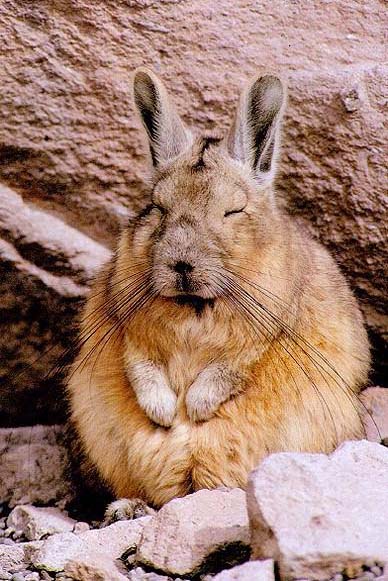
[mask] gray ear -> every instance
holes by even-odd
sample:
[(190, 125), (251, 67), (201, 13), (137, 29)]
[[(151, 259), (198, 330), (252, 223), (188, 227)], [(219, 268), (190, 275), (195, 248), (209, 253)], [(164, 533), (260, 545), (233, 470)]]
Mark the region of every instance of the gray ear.
[(272, 181), (275, 173), (279, 136), (280, 123), (285, 103), (285, 90), (280, 79), (274, 76), (268, 75), (255, 79), (242, 94), (235, 121), (228, 138), (228, 149), (231, 156), (243, 164), (247, 164), (260, 183), (267, 183)]
[(191, 141), (189, 132), (185, 127), (174, 107), (162, 82), (153, 72), (142, 67), (135, 70), (134, 83), (134, 100), (149, 138), (149, 143), (153, 164), (157, 166), (172, 159), (187, 149)]

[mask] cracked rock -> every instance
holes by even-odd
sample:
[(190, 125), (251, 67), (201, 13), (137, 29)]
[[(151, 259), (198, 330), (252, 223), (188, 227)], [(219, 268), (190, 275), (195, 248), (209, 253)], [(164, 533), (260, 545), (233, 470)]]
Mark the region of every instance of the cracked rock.
[(103, 558), (113, 561), (129, 550), (134, 552), (139, 541), (143, 528), (151, 517), (144, 517), (131, 521), (120, 521), (102, 529), (96, 529), (77, 534), (71, 533), (59, 533), (48, 538), (32, 558), (32, 562), (35, 568), (55, 572), (63, 571), (67, 562), (84, 563), (86, 567), (90, 566), (82, 561), (85, 555), (98, 552)]
[(252, 534), (252, 552), (255, 559), (272, 558), (277, 560), (281, 576), (288, 578), (327, 579), (344, 570), (361, 571), (365, 564), (386, 564), (388, 557), (388, 450), (383, 446), (367, 441), (345, 442), (332, 455), (286, 453), (274, 454), (265, 459), (250, 476), (247, 492), (247, 502)]
[(229, 565), (236, 564), (249, 558), (249, 541), (250, 537), (246, 507), (245, 494), (241, 489), (218, 489), (214, 490), (202, 490), (182, 498), (174, 499), (162, 507), (156, 516), (152, 517), (145, 526), (136, 556), (137, 562), (169, 575), (193, 575), (211, 569), (216, 572)]

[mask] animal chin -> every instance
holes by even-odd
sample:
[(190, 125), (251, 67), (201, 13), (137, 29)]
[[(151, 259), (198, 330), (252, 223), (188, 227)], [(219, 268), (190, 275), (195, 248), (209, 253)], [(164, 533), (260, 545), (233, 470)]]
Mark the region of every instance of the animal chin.
[(184, 306), (188, 306), (192, 308), (199, 314), (208, 306), (212, 308), (214, 306), (215, 298), (203, 298), (197, 295), (191, 294), (181, 294), (171, 298), (177, 305)]

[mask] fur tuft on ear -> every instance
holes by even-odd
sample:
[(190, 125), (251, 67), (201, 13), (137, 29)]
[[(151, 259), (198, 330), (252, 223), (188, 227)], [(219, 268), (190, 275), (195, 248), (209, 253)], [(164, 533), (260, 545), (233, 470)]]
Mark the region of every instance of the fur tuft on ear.
[(181, 120), (175, 109), (163, 84), (154, 72), (142, 67), (135, 70), (134, 79), (134, 100), (143, 123), (148, 135), (151, 155), (154, 166), (170, 161), (188, 148), (191, 142), (191, 135)]
[(278, 77), (267, 75), (255, 79), (242, 94), (234, 123), (228, 138), (228, 148), (230, 156), (244, 164), (248, 165), (254, 176), (261, 183), (266, 184), (271, 182), (275, 176), (277, 152), (279, 140), (280, 124), (286, 99), (284, 86)]

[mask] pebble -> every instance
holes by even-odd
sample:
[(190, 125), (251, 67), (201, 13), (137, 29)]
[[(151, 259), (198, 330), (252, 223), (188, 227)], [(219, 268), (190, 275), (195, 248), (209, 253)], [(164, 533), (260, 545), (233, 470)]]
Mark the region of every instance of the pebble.
[(8, 545), (12, 545), (16, 544), (14, 540), (10, 538), (6, 537), (1, 537), (0, 540), (0, 544)]
[(40, 571), (41, 579), (44, 581), (52, 581), (53, 577), (50, 576), (49, 573), (43, 570)]
[(9, 573), (5, 571), (0, 571), (0, 580), (5, 581), (10, 581), (12, 579), (12, 575)]
[(14, 573), (12, 576), (11, 580), (14, 581), (24, 581), (25, 579), (24, 575), (21, 573)]
[(88, 530), (90, 530), (90, 527), (88, 523), (81, 521), (80, 521), (75, 524), (73, 532), (76, 534), (82, 533)]

